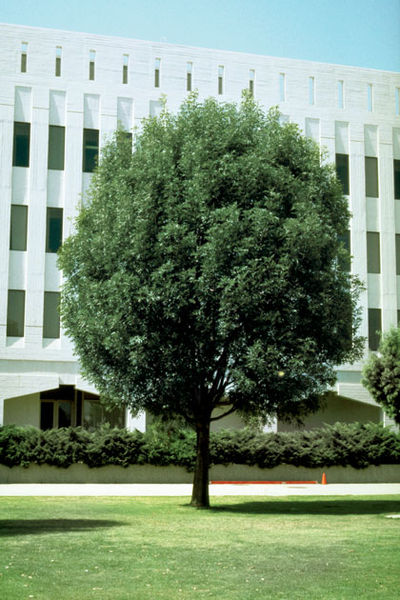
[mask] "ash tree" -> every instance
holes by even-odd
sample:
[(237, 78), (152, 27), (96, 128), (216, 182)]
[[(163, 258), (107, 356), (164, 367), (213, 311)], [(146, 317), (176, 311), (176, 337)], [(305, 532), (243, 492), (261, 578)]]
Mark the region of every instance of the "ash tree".
[(191, 504), (198, 507), (208, 507), (209, 423), (234, 411), (255, 416), (295, 419), (318, 408), (320, 396), (335, 379), (334, 365), (358, 357), (361, 342), (357, 335), (357, 283), (342, 266), (347, 254), (338, 239), (348, 229), (349, 213), (332, 165), (323, 164), (317, 144), (302, 136), (296, 124), (281, 124), (276, 109), (266, 114), (248, 97), (244, 97), (240, 105), (222, 104), (212, 99), (201, 102), (192, 94), (175, 115), (165, 111), (157, 118), (146, 119), (135, 138), (134, 149), (121, 131), (105, 146), (88, 198), (77, 219), (75, 233), (64, 243), (59, 260), (65, 279), (62, 295), (62, 320), (81, 360), (83, 373), (109, 402), (173, 419), (179, 417), (197, 432), (197, 455)]
[(379, 345), (377, 354), (371, 353), (369, 358), (363, 369), (363, 376), (362, 383), (368, 390), (377, 403), (383, 407), (389, 417), (393, 418), (396, 424), (400, 425), (400, 329), (393, 327), (387, 332), (382, 337)]

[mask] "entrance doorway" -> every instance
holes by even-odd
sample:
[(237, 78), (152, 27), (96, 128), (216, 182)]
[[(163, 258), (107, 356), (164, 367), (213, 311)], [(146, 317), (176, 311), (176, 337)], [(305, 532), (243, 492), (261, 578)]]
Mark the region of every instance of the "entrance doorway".
[(76, 425), (75, 407), (76, 405), (76, 392), (74, 386), (62, 385), (58, 389), (41, 392), (40, 396), (41, 400), (40, 409), (40, 429), (45, 430), (63, 427), (68, 427)]
[(73, 385), (61, 385), (59, 388), (42, 392), (40, 395), (40, 429), (45, 430), (56, 428), (82, 426), (87, 429), (95, 429), (106, 423), (112, 427), (123, 428), (125, 425), (125, 411), (123, 407), (107, 408), (102, 404), (98, 395), (78, 390)]
[(67, 400), (42, 400), (41, 403), (40, 425), (42, 430), (63, 427), (69, 427), (72, 425), (73, 403)]

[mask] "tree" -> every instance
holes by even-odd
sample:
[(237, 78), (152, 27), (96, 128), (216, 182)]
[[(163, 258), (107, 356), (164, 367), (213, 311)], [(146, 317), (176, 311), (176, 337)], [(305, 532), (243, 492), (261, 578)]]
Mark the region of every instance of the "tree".
[(318, 408), (320, 394), (335, 380), (334, 365), (357, 357), (360, 345), (357, 335), (357, 282), (340, 266), (346, 253), (338, 239), (348, 228), (349, 213), (332, 166), (322, 164), (319, 149), (313, 141), (302, 136), (296, 124), (281, 124), (276, 109), (266, 114), (247, 96), (239, 106), (210, 99), (201, 104), (193, 94), (174, 116), (165, 110), (160, 117), (145, 120), (132, 148), (121, 131), (105, 147), (86, 205), (76, 221), (76, 232), (64, 243), (59, 261), (65, 277), (61, 309), (64, 326), (74, 341), (85, 375), (109, 401), (170, 418), (178, 416), (197, 431), (197, 453), (192, 500), (194, 506), (208, 506), (208, 454), (210, 423), (232, 412), (295, 419)]
[(364, 367), (362, 383), (367, 389), (378, 404), (382, 406), (388, 415), (393, 418), (396, 424), (400, 425), (400, 329), (393, 327), (382, 336), (379, 346), (377, 354), (371, 353), (367, 362)]

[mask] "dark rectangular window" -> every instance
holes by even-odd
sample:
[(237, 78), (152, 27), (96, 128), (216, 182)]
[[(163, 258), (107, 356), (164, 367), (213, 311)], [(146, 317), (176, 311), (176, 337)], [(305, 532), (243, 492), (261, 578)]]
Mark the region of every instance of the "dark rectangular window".
[(254, 92), (255, 76), (255, 70), (251, 69), (249, 71), (249, 92), (251, 96), (254, 96)]
[(99, 149), (99, 131), (94, 129), (83, 129), (83, 172), (93, 172), (97, 164), (98, 155)]
[(224, 93), (224, 66), (220, 65), (218, 68), (218, 94), (221, 95)]
[(70, 427), (72, 424), (72, 410), (73, 406), (72, 402), (66, 401), (58, 401), (57, 406), (58, 404), (58, 427), (61, 428)]
[(127, 131), (123, 131), (122, 134), (125, 140), (126, 139), (132, 146), (132, 133)]
[(95, 51), (91, 50), (89, 53), (89, 80), (95, 80), (95, 58), (96, 54)]
[(64, 170), (65, 137), (65, 127), (61, 126), (49, 125), (48, 152), (48, 169), (59, 170)]
[(157, 58), (155, 59), (154, 78), (154, 86), (155, 88), (159, 88), (160, 86), (160, 69), (161, 59)]
[(99, 398), (86, 392), (83, 395), (82, 418), (82, 426), (88, 429), (94, 429), (107, 423), (112, 427), (124, 428), (125, 423), (125, 415), (124, 410), (119, 407), (107, 409), (103, 406), (99, 400)]
[(26, 251), (27, 243), (27, 206), (21, 205), (11, 205), (10, 234), (10, 250)]
[(58, 46), (56, 48), (56, 52), (55, 71), (55, 75), (56, 77), (60, 77), (61, 75), (61, 64), (62, 48)]
[(61, 59), (60, 57), (56, 57), (55, 71), (55, 75), (56, 77), (60, 77), (61, 75)]
[(27, 71), (27, 55), (28, 45), (26, 42), (22, 42), (21, 47), (21, 73), (26, 73)]
[(349, 158), (348, 154), (336, 154), (336, 173), (338, 178), (342, 185), (343, 195), (349, 195)]
[(382, 327), (381, 320), (381, 309), (377, 309), (370, 308), (368, 311), (368, 333), (369, 349), (375, 351), (378, 349), (379, 345)]
[(29, 167), (30, 141), (30, 123), (22, 122), (14, 122), (13, 154), (13, 166), (24, 167)]
[(190, 62), (187, 63), (186, 80), (186, 90), (190, 92), (191, 90), (192, 92), (192, 82), (193, 64)]
[(379, 198), (378, 172), (378, 161), (376, 157), (369, 157), (365, 156), (365, 178), (366, 196), (370, 197)]
[(367, 273), (381, 273), (380, 260), (380, 234), (377, 232), (367, 232)]
[(26, 73), (27, 69), (27, 54), (25, 53), (21, 53), (21, 71), (22, 73)]
[(82, 402), (83, 392), (79, 390), (76, 390), (76, 426), (81, 426), (82, 424)]
[(40, 428), (43, 430), (48, 430), (54, 428), (54, 411), (55, 403), (51, 401), (41, 401), (41, 405)]
[(348, 256), (342, 258), (340, 262), (340, 265), (343, 271), (347, 271), (350, 272), (351, 268), (351, 244), (350, 231), (346, 231), (343, 235), (339, 236), (339, 240), (343, 245), (343, 246), (348, 253)]
[(395, 237), (396, 253), (396, 275), (400, 275), (400, 235), (398, 234), (397, 233)]
[(128, 84), (128, 71), (129, 55), (124, 54), (123, 57), (123, 64), (122, 79), (122, 83), (124, 84)]
[(23, 337), (24, 335), (25, 303), (25, 291), (21, 290), (9, 290), (8, 293), (7, 320), (7, 336), (12, 337)]
[(61, 245), (62, 241), (63, 221), (63, 209), (59, 208), (47, 208), (46, 238), (46, 252), (52, 253), (56, 253)]
[(43, 338), (60, 338), (60, 319), (59, 310), (60, 294), (57, 292), (44, 292), (43, 328)]
[(66, 400), (48, 400), (46, 401), (41, 401), (41, 417), (40, 426), (42, 430), (46, 430), (54, 428), (70, 427), (73, 422), (73, 402)]
[(400, 160), (395, 159), (393, 162), (394, 176), (394, 195), (395, 199), (400, 199)]

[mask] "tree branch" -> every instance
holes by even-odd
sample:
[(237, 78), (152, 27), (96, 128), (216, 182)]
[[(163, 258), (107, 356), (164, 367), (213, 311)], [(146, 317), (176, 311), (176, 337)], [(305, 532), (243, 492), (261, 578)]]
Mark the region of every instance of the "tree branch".
[(211, 422), (219, 420), (231, 414), (237, 410), (235, 409), (237, 408), (233, 407), (231, 409), (220, 415), (215, 417), (212, 417), (210, 420)]
[(232, 404), (233, 403), (229, 400), (225, 400), (227, 401), (220, 401), (214, 404), (214, 408), (217, 408), (225, 406), (231, 406)]
[[(210, 391), (210, 395), (213, 396), (217, 394), (221, 389), (221, 385), (223, 382), (226, 375), (226, 366), (228, 358), (228, 350), (227, 346), (225, 346), (217, 362), (215, 372), (215, 377)], [(229, 345), (229, 340), (227, 340), (227, 344)], [(222, 387), (225, 388), (224, 384)]]

